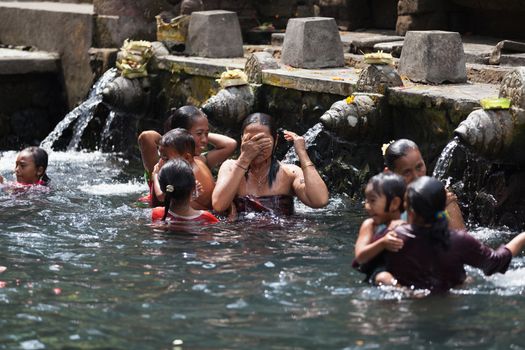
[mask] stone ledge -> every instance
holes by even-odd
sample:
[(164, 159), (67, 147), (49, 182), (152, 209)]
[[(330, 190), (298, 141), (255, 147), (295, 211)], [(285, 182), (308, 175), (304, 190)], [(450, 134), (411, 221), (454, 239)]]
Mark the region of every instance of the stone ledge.
[(0, 1), (0, 8), (4, 7), (7, 8), (14, 8), (32, 10), (66, 13), (86, 14), (90, 15), (94, 15), (94, 8), (93, 4), (89, 4), (63, 3), (40, 1), (32, 1), (24, 2), (12, 1), (8, 1), (4, 2)]
[(214, 58), (192, 57), (169, 55), (159, 59), (159, 68), (170, 71), (214, 78), (218, 78), (220, 74), (228, 69), (244, 69), (246, 58)]
[(38, 73), (59, 72), (60, 58), (58, 54), (54, 53), (39, 51), (25, 51), (21, 50), (0, 48), (0, 75), (12, 75), (19, 74)]

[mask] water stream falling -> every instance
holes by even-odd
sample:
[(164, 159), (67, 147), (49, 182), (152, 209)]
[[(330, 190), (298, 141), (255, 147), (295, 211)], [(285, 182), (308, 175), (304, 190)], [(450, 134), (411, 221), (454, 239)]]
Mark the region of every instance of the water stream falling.
[[(302, 135), (305, 140), (305, 145), (307, 149), (314, 144), (314, 142), (319, 134), (325, 129), (322, 123), (317, 123), (309, 129)], [(298, 157), (293, 146), (292, 145), (283, 158), (282, 162), (285, 163), (294, 164), (299, 161)]]
[(110, 112), (107, 118), (101, 134), (101, 140), (100, 144), (103, 145), (109, 140), (110, 136), (110, 131), (111, 125), (113, 121), (117, 115), (115, 111), (110, 111)]
[(59, 122), (53, 131), (41, 142), (40, 147), (50, 151), (54, 144), (62, 135), (65, 130), (74, 122), (78, 120), (74, 127), (72, 138), (67, 148), (69, 150), (74, 150), (78, 148), (83, 132), (93, 117), (95, 109), (102, 101), (102, 90), (106, 87), (108, 83), (112, 81), (117, 77), (118, 73), (117, 68), (112, 68), (104, 73), (100, 79), (94, 84), (86, 100), (66, 115), (61, 122)]
[(456, 137), (448, 143), (443, 150), (438, 159), (435, 166), (432, 176), (440, 180), (442, 180), (450, 166), (453, 159), (454, 150), (455, 151), (459, 144), (459, 139)]

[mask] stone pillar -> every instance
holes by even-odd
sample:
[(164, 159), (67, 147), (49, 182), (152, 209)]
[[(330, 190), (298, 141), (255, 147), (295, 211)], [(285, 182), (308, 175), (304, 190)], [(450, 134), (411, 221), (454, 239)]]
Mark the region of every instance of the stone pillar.
[(241, 30), (236, 13), (234, 12), (219, 10), (207, 11), (194, 12), (191, 16), (188, 33), (187, 46), (187, 51), (190, 55), (217, 58), (242, 57), (244, 53)]
[(344, 66), (344, 59), (343, 48), (336, 22), (333, 18), (319, 17), (311, 17), (309, 18), (302, 18), (290, 19), (287, 26), (282, 51), (282, 55), (281, 59), (282, 63), (299, 68), (308, 68), (313, 69), (317, 68), (338, 67)]
[(445, 82), (458, 83), (463, 83), (467, 81), (465, 57), (461, 37), (458, 32), (432, 31), (411, 31), (406, 34), (398, 68), (399, 74), (407, 76), (410, 80), (418, 82), (437, 84)]
[(255, 52), (247, 59), (244, 70), (247, 75), (249, 83), (262, 84), (262, 71), (265, 69), (278, 69), (279, 65), (275, 59), (270, 53), (266, 52)]

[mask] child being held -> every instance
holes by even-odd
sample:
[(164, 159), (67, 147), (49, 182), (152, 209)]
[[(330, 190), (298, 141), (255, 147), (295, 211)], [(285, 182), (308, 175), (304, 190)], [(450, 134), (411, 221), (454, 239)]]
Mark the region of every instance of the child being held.
[[(50, 180), (46, 173), (48, 162), (48, 154), (44, 149), (34, 146), (23, 149), (17, 156), (15, 167), (15, 172), (16, 182), (10, 183), (8, 185), (13, 188), (24, 188), (36, 185), (47, 186)], [(0, 184), (4, 184), (4, 178), (0, 175)]]
[(207, 211), (193, 209), (190, 203), (196, 184), (194, 173), (189, 163), (182, 159), (173, 159), (163, 165), (158, 176), (160, 188), (165, 193), (165, 206), (152, 209), (152, 221), (185, 222), (215, 223), (219, 220), (213, 215)]
[(395, 252), (402, 248), (403, 242), (391, 229), (391, 225), (396, 224), (396, 220), (399, 220), (402, 212), (404, 211), (403, 202), (406, 187), (404, 179), (400, 176), (390, 172), (385, 172), (374, 176), (370, 179), (365, 189), (365, 209), (370, 217), (362, 223), (355, 246), (355, 258), (352, 264), (353, 267), (366, 274), (366, 280), (373, 284), (383, 284), (383, 278), (390, 277), (385, 272), (385, 265), (383, 257), (384, 250), (393, 251)]
[(162, 204), (164, 200), (164, 194), (160, 187), (158, 177), (160, 171), (165, 163), (172, 159), (184, 159), (190, 164), (197, 182), (197, 189), (196, 194), (191, 202), (191, 206), (196, 209), (202, 209), (206, 210), (211, 208), (211, 194), (215, 185), (212, 174), (209, 169), (194, 153), (195, 147), (195, 143), (194, 139), (189, 132), (184, 129), (178, 128), (170, 131), (163, 135), (159, 142), (158, 149), (160, 159), (153, 169), (151, 187), (151, 201), (150, 205), (154, 207)]

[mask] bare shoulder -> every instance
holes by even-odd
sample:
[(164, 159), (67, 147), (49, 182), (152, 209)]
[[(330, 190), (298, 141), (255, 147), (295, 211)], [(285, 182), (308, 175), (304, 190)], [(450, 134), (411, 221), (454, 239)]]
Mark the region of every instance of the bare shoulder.
[(281, 167), (286, 175), (288, 177), (295, 178), (298, 174), (302, 174), (302, 171), (300, 167), (296, 165), (292, 164), (284, 163), (280, 163)]
[(366, 218), (361, 225), (361, 229), (373, 229), (375, 225), (373, 219), (371, 218)]

